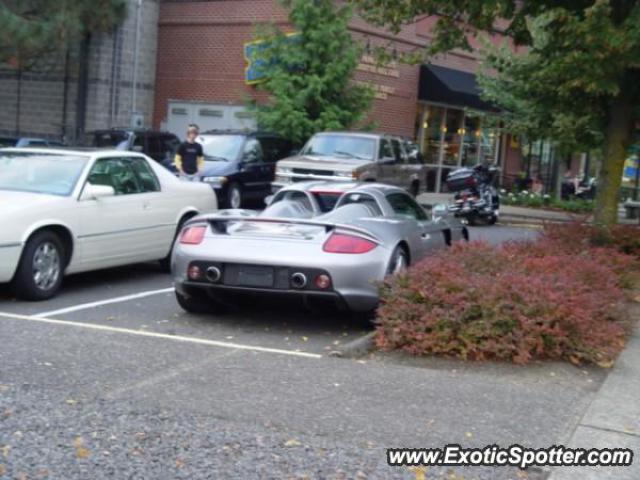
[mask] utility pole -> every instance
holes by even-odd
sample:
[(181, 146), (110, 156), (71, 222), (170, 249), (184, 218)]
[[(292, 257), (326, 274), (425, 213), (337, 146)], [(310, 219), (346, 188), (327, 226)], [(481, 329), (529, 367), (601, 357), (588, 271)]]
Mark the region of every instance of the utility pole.
[(133, 76), (132, 87), (132, 95), (131, 114), (132, 124), (135, 115), (137, 114), (137, 90), (138, 78), (139, 56), (139, 44), (140, 38), (141, 18), (142, 6), (143, 0), (137, 0), (136, 23), (135, 31)]

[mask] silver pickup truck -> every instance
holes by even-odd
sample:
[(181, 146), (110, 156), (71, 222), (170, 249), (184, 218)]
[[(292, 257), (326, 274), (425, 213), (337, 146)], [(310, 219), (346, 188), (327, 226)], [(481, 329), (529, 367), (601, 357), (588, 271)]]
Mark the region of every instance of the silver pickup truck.
[(298, 155), (277, 162), (275, 180), (271, 186), (274, 192), (285, 186), (298, 181), (318, 180), (329, 181), (347, 181), (380, 182), (405, 188), (415, 196), (425, 187), (426, 168), (415, 156), (409, 155), (405, 149), (405, 142), (401, 138), (382, 134), (341, 132), (325, 132), (314, 135), (307, 143)]

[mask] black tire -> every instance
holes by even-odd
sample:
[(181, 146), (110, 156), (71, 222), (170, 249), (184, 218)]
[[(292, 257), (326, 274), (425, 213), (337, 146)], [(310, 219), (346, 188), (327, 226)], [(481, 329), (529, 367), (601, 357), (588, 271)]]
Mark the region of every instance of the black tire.
[[(409, 257), (408, 253), (404, 247), (398, 244), (394, 250), (391, 257), (389, 264), (387, 268), (387, 275), (393, 275), (397, 274), (406, 269), (409, 265)], [(401, 263), (399, 266), (399, 261)]]
[[(41, 301), (49, 299), (56, 295), (61, 287), (65, 268), (68, 262), (66, 250), (62, 241), (53, 231), (43, 230), (33, 235), (27, 242), (22, 253), (17, 270), (11, 282), (11, 289), (18, 298), (30, 301)], [(41, 267), (47, 272), (36, 272), (36, 263)]]
[(176, 290), (175, 293), (176, 299), (181, 308), (187, 312), (199, 314), (206, 313), (224, 313), (228, 310), (227, 306), (216, 300), (209, 297), (205, 292), (197, 290), (191, 290), (187, 295), (183, 294)]
[(477, 226), (478, 224), (478, 219), (477, 215), (472, 213), (473, 214), (469, 214), (466, 218), (469, 226)]
[(183, 216), (179, 222), (172, 242), (171, 247), (167, 256), (159, 260), (160, 267), (163, 272), (167, 273), (171, 273), (171, 258), (173, 249), (180, 233), (185, 223), (196, 214), (191, 215), (187, 214), (188, 215)]
[(487, 225), (494, 225), (497, 223), (498, 217), (495, 215), (493, 214), (488, 217), (487, 217), (486, 221)]
[(232, 209), (237, 209), (242, 207), (243, 202), (242, 189), (240, 184), (234, 182), (230, 184), (227, 190), (227, 194), (226, 201), (228, 207)]

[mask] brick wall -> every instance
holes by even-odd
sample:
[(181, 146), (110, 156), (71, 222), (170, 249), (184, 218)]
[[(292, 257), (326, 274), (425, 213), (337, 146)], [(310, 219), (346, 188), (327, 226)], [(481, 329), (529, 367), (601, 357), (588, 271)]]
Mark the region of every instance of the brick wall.
[[(252, 40), (256, 22), (271, 22), (286, 25), (287, 13), (279, 8), (276, 0), (165, 1), (161, 1), (160, 10), (154, 125), (158, 127), (166, 121), (168, 100), (195, 101), (214, 103), (242, 104), (247, 96), (255, 95), (254, 88), (244, 85), (244, 71), (243, 44)], [(356, 81), (372, 83), (388, 92), (385, 99), (376, 99), (369, 118), (378, 125), (379, 130), (411, 137), (415, 134), (419, 66), (398, 65), (399, 77), (359, 71), (355, 76)], [(385, 30), (371, 26), (356, 16), (351, 23), (354, 38), (366, 44), (367, 40), (374, 46), (382, 46), (402, 52), (424, 47), (428, 41), (429, 25), (423, 22), (409, 26), (396, 37)], [(475, 57), (466, 53), (456, 52), (433, 62), (464, 70), (475, 71), (477, 63)]]
[[(130, 124), (133, 109), (132, 96), (133, 66), (137, 1), (130, 0), (127, 18), (114, 33), (97, 34), (92, 37), (89, 59), (88, 94), (86, 113), (86, 130)], [(33, 71), (24, 73), (21, 82), (22, 92), (21, 96), (20, 135), (52, 138), (59, 139), (66, 130), (68, 140), (72, 141), (76, 130), (75, 115), (77, 96), (78, 64), (78, 49), (76, 45), (70, 53), (66, 123), (64, 119), (63, 96), (65, 82), (64, 53), (60, 52)], [(156, 63), (157, 27), (159, 6), (157, 0), (143, 0), (142, 5), (138, 82), (138, 97), (136, 110), (143, 115), (145, 124), (151, 125), (153, 113)], [(18, 133), (16, 120), (17, 72), (5, 66), (0, 72), (0, 134), (14, 135)]]

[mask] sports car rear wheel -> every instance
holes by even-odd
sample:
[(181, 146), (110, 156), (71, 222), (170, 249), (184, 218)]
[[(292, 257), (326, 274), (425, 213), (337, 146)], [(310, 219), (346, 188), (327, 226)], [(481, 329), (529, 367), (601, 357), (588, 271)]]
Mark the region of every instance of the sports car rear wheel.
[(227, 311), (227, 306), (220, 302), (208, 296), (204, 291), (194, 290), (185, 295), (176, 290), (175, 293), (178, 304), (186, 311), (190, 313), (223, 313)]
[(398, 245), (395, 249), (392, 255), (387, 271), (387, 275), (396, 275), (406, 270), (409, 265), (409, 258), (405, 248), (400, 245)]

